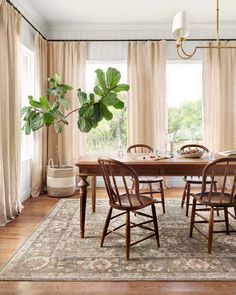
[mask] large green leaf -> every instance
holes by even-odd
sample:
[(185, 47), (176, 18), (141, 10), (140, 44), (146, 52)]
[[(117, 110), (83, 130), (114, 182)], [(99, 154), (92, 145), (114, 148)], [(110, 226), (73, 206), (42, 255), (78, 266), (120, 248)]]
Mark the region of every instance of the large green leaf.
[(69, 85), (66, 84), (62, 84), (59, 86), (63, 87), (66, 92), (69, 91), (73, 90), (73, 87)]
[(112, 106), (116, 109), (123, 109), (124, 107), (124, 102), (118, 99), (118, 102)]
[(30, 126), (33, 132), (34, 131), (35, 131), (41, 128), (44, 124), (44, 119), (42, 115), (38, 113), (32, 121), (31, 120)]
[(130, 87), (129, 86), (128, 84), (119, 84), (114, 88), (112, 90), (118, 93), (119, 92), (124, 91), (128, 91)]
[(38, 101), (32, 99), (34, 98), (31, 96), (28, 97), (29, 101), (29, 104), (34, 107), (37, 108), (42, 108), (42, 104)]
[(110, 92), (108, 95), (102, 98), (101, 102), (107, 106), (111, 106), (115, 105), (118, 101), (117, 94), (113, 92)]
[(92, 114), (93, 116), (94, 109), (94, 105), (92, 105), (88, 103), (84, 104), (79, 110), (79, 115), (82, 117), (87, 118), (91, 118)]
[(61, 104), (57, 101), (55, 101), (51, 109), (51, 112), (53, 112), (59, 109), (60, 105)]
[(113, 114), (108, 110), (107, 106), (101, 103), (100, 108), (101, 116), (107, 120), (111, 120), (113, 118)]
[(22, 119), (25, 121), (29, 121), (29, 122), (36, 116), (37, 112), (33, 109), (29, 108), (25, 114), (24, 118)]
[(95, 97), (94, 93), (90, 93), (89, 95), (90, 103), (93, 104), (95, 103)]
[(47, 97), (43, 96), (41, 97), (39, 98), (41, 99), (39, 99), (42, 106), (43, 107), (47, 109), (48, 110), (50, 110), (50, 105), (48, 100)]
[(78, 128), (79, 128), (81, 132), (88, 133), (93, 127), (92, 120), (85, 118), (79, 118), (77, 122)]
[(83, 92), (79, 89), (78, 88), (77, 95), (79, 99), (80, 104), (82, 105), (86, 103), (87, 101), (87, 94), (84, 92)]
[(100, 95), (98, 96), (103, 96), (104, 94), (103, 90), (98, 86), (95, 86), (93, 89), (95, 94)]
[(25, 132), (25, 135), (29, 135), (31, 133), (31, 129), (30, 124), (27, 120), (27, 122), (25, 122), (24, 127), (23, 125), (22, 130), (26, 131)]
[(100, 110), (100, 103), (96, 103), (95, 105), (94, 103), (94, 110), (93, 114), (91, 118), (93, 121), (98, 122), (102, 120), (102, 118)]
[(55, 120), (54, 123), (54, 128), (57, 134), (61, 133), (62, 132), (62, 128), (60, 124)]
[(50, 89), (49, 87), (47, 91), (49, 95), (56, 95), (57, 93), (57, 87), (51, 87)]
[(65, 98), (64, 100), (64, 97), (58, 97), (58, 101), (67, 111), (69, 109), (70, 105), (69, 100), (68, 102)]
[(105, 76), (104, 72), (100, 69), (98, 69), (94, 72), (97, 74), (98, 86), (100, 86), (105, 94), (106, 92), (107, 94), (107, 89), (108, 91), (106, 84)]
[(96, 122), (92, 120), (92, 127), (95, 128), (98, 126), (98, 122)]
[(49, 112), (48, 113), (44, 113), (43, 118), (46, 125), (48, 126), (53, 123), (54, 119), (53, 115)]
[(65, 118), (65, 117), (62, 112), (61, 112), (57, 109), (55, 112), (58, 117), (64, 124), (68, 125), (68, 122)]
[(28, 106), (24, 106), (26, 107), (22, 107), (21, 110), (21, 116), (23, 116), (28, 110), (29, 109), (31, 108)]
[(120, 73), (117, 69), (109, 67), (106, 73), (107, 87), (110, 89), (114, 88), (119, 82), (121, 78), (121, 74)]

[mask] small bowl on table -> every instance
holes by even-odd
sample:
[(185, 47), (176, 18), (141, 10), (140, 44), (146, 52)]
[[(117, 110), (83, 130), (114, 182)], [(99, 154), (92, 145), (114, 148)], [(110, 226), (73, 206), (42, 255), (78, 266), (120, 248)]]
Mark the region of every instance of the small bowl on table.
[(184, 158), (201, 158), (203, 156), (204, 152), (203, 150), (194, 149), (192, 150), (180, 150), (179, 149), (178, 154)]

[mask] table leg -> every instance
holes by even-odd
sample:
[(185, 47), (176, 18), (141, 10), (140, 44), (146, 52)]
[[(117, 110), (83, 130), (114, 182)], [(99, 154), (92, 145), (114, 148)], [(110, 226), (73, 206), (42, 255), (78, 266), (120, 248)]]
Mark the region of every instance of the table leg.
[(80, 189), (80, 193), (79, 191), (80, 197), (80, 232), (81, 238), (84, 238), (85, 228), (85, 224), (86, 208), (87, 192), (87, 188), (89, 185), (89, 183), (87, 181), (87, 175), (83, 175), (79, 174), (80, 180), (78, 184), (78, 185)]
[(96, 207), (96, 176), (92, 176), (92, 212), (95, 213)]

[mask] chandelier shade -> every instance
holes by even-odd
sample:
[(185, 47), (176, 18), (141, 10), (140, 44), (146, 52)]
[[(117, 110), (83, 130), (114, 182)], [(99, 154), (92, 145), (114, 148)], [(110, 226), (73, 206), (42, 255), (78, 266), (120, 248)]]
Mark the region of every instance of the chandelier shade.
[(196, 53), (197, 49), (211, 48), (218, 49), (232, 49), (232, 48), (236, 49), (236, 46), (232, 46), (222, 43), (219, 38), (219, 0), (216, 0), (216, 34), (217, 36), (216, 41), (216, 45), (202, 46), (196, 46), (191, 53), (187, 53), (184, 49), (183, 45), (187, 38), (189, 34), (189, 32), (186, 26), (186, 16), (184, 11), (179, 12), (174, 16), (172, 30), (172, 36), (176, 41), (176, 47), (178, 56), (182, 59), (189, 59)]
[(172, 29), (172, 37), (175, 39), (183, 38), (187, 38), (189, 34), (189, 31), (187, 30), (186, 23), (186, 18), (185, 11), (179, 11), (174, 17)]

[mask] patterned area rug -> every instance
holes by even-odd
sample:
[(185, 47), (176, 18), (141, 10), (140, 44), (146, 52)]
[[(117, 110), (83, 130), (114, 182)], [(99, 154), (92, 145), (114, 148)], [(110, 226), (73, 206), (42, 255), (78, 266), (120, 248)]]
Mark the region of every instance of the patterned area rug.
[[(156, 280), (236, 280), (236, 234), (216, 234), (214, 238), (212, 255), (207, 255), (207, 241), (195, 230), (193, 238), (189, 238), (189, 225), (190, 219), (185, 216), (184, 210), (180, 208), (180, 201), (172, 200), (166, 202), (167, 214), (161, 214), (161, 208), (157, 204), (161, 248), (157, 248), (155, 239), (149, 239), (131, 248), (131, 260), (126, 262), (124, 239), (113, 235), (106, 236), (104, 247), (100, 249), (100, 236), (108, 208), (108, 204), (104, 201), (98, 201), (96, 214), (92, 214), (90, 204), (87, 209), (86, 224), (86, 238), (80, 239), (79, 220), (79, 199), (62, 199), (7, 263), (0, 269), (0, 280), (18, 280), (41, 281), (49, 280), (72, 281), (103, 281)], [(134, 240), (148, 231), (134, 229), (131, 235)], [(232, 227), (236, 228), (236, 222), (231, 220)]]

